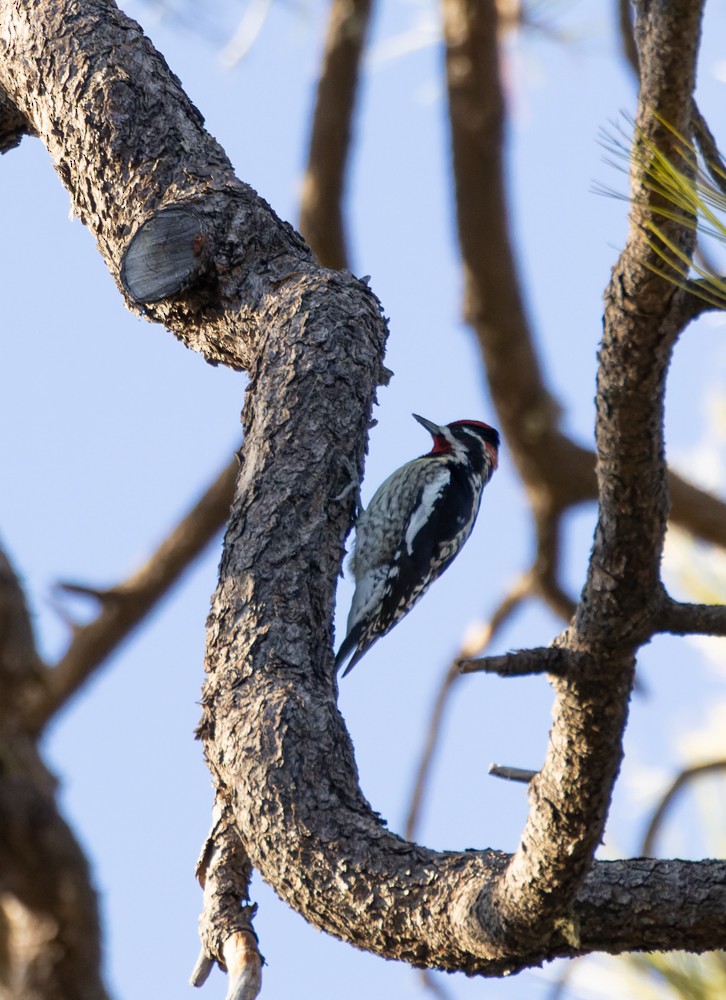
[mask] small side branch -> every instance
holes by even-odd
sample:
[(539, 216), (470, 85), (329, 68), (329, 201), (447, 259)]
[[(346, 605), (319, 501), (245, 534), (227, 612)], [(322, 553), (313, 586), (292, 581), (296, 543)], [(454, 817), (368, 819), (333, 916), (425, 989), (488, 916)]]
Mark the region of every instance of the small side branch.
[(582, 655), (567, 649), (558, 647), (538, 647), (533, 649), (517, 650), (502, 655), (471, 659), (463, 659), (459, 661), (460, 673), (486, 672), (495, 673), (503, 677), (511, 677), (545, 673), (557, 676), (566, 676), (579, 661)]
[(529, 783), (539, 772), (534, 770), (504, 765), (499, 765), (494, 763), (489, 766), (488, 772), (491, 776), (510, 781), (525, 783)]
[[(685, 289), (689, 294), (684, 297), (679, 310), (678, 315), (684, 326), (706, 312), (723, 311), (726, 307), (726, 301), (720, 301), (714, 287), (714, 280), (724, 281), (723, 275), (716, 279), (692, 279), (685, 282)], [(704, 259), (702, 247), (697, 250), (702, 260)], [(711, 265), (707, 263), (706, 268), (716, 273)]]
[(681, 603), (667, 598), (655, 619), (655, 631), (680, 635), (699, 634), (717, 636), (726, 636), (726, 606), (691, 603)]
[(74, 583), (63, 585), (64, 590), (98, 599), (101, 607), (97, 617), (85, 626), (75, 628), (73, 638), (67, 651), (54, 669), (48, 671), (42, 694), (34, 702), (28, 713), (28, 725), (37, 733), (128, 636), (179, 578), (182, 573), (203, 550), (227, 519), (239, 466), (235, 458), (207, 489), (202, 497), (161, 544), (142, 568), (128, 580), (116, 587), (102, 590)]
[(121, 268), (121, 278), (124, 288), (136, 303), (145, 304), (159, 302), (188, 288), (198, 281), (208, 266), (207, 237), (201, 215), (187, 206), (178, 206), (160, 210), (138, 228), (125, 251)]
[(228, 974), (229, 982), (226, 1000), (254, 1000), (261, 988), (261, 970), (264, 960), (259, 951), (256, 934), (251, 923), (258, 907), (247, 904), (252, 868), (247, 854), (237, 832), (231, 810), (218, 799), (214, 811), (214, 824), (205, 844), (197, 867), (197, 877), (204, 890), (203, 909), (200, 918), (200, 935), (202, 950), (191, 977), (191, 985), (199, 987), (205, 982), (215, 961)]

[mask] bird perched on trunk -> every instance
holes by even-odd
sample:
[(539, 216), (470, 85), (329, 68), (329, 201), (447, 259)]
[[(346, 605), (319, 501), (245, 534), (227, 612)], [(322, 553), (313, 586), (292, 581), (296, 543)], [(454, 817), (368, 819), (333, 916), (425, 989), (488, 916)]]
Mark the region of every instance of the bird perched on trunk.
[(384, 635), (410, 610), (436, 578), (448, 567), (471, 533), (479, 508), (482, 491), (498, 465), (499, 433), (487, 424), (471, 420), (462, 420), (440, 426), (414, 413), (414, 418), (432, 434), (434, 444), (431, 452), (403, 465), (384, 481), (356, 522), (356, 539), (351, 563), (356, 585), (347, 625), (347, 634), (336, 655), (336, 670), (352, 656), (343, 676), (349, 672), (377, 639)]

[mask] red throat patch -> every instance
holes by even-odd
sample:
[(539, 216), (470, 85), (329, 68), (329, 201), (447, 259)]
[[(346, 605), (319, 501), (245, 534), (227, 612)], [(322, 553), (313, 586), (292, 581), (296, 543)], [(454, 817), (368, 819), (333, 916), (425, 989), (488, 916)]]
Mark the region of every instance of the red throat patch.
[(433, 439), (434, 441), (434, 446), (429, 454), (435, 455), (436, 454), (441, 454), (450, 453), (452, 449), (451, 445), (444, 435), (436, 434)]

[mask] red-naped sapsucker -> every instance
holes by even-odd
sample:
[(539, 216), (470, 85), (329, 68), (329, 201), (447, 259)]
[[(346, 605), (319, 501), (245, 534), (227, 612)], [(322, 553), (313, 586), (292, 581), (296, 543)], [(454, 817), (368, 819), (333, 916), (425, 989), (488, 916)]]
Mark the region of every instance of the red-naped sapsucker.
[(386, 634), (416, 603), (435, 579), (448, 567), (471, 533), (479, 508), (482, 491), (498, 465), (499, 433), (487, 424), (471, 420), (462, 420), (441, 426), (414, 414), (415, 419), (431, 433), (434, 443), (431, 452), (400, 467), (379, 487), (366, 509), (357, 517), (355, 545), (351, 563), (356, 585), (347, 626), (347, 634), (336, 655), (336, 669), (340, 668), (351, 657), (344, 674), (348, 673), (377, 639)]

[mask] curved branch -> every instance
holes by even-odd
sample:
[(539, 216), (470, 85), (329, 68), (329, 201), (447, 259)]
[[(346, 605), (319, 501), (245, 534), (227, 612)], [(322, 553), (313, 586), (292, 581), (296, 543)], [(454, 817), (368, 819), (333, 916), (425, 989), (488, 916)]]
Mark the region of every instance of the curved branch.
[(726, 772), (726, 760), (722, 759), (688, 767), (681, 771), (673, 781), (661, 799), (649, 822), (643, 841), (642, 854), (650, 858), (653, 854), (655, 840), (666, 815), (679, 793), (697, 778), (706, 775)]
[[(449, 96), (459, 237), (466, 278), (465, 314), (476, 335), (483, 356), (490, 392), (514, 461), (529, 494), (533, 509), (556, 515), (577, 504), (598, 498), (594, 453), (570, 440), (559, 430), (560, 405), (545, 385), (521, 291), (509, 230), (502, 151), (504, 139), (504, 104), (497, 71), (498, 61), (494, 42), (495, 18), (491, 3), (468, 4), (461, 0), (443, 0), (449, 64)], [(726, 548), (726, 507), (725, 503), (669, 472), (672, 521), (697, 536)], [(573, 609), (566, 594), (554, 602), (554, 611), (569, 618)], [(694, 297), (683, 296), (683, 322), (696, 308)]]
[[(0, 0), (0, 84), (48, 149), (71, 196), (74, 212), (91, 231), (129, 309), (163, 325), (209, 361), (239, 369), (252, 365), (268, 344), (267, 299), (273, 298), (282, 310), (294, 311), (301, 298), (318, 286), (350, 290), (357, 285), (351, 276), (325, 277), (299, 235), (277, 218), (268, 205), (236, 177), (222, 147), (204, 130), (202, 117), (137, 24), (118, 10), (110, 0), (61, 1), (47, 5)], [(194, 232), (185, 226), (178, 235), (182, 260), (190, 252), (201, 260), (192, 284), (142, 307), (125, 288), (121, 277), (125, 255), (140, 228), (171, 207), (195, 220)], [(143, 273), (135, 273), (135, 282), (143, 287)], [(152, 273), (156, 262), (153, 257), (147, 262)]]
[[(523, 849), (513, 860), (495, 852), (434, 852), (389, 834), (360, 792), (351, 743), (335, 704), (330, 629), (335, 585), (353, 501), (337, 502), (346, 468), (359, 468), (387, 330), (376, 299), (348, 274), (320, 271), (299, 238), (234, 177), (222, 151), (201, 128), (200, 117), (138, 28), (105, 0), (61, 0), (53, 5), (0, 0), (0, 80), (43, 135), (84, 221), (92, 229), (117, 281), (130, 234), (166, 206), (191, 203), (200, 225), (179, 235), (205, 258), (193, 283), (145, 310), (212, 361), (251, 368), (241, 468), (208, 629), (204, 714), (200, 730), (210, 766), (252, 863), (281, 896), (313, 923), (365, 949), (416, 964), (497, 976), (560, 955), (641, 948), (710, 948), (720, 943), (726, 906), (726, 864), (639, 861), (599, 864), (584, 878), (604, 820), (632, 672), (628, 647), (605, 654), (585, 616), (577, 624), (587, 664), (561, 684), (552, 754), (534, 783), (534, 806)], [(583, 450), (551, 431), (552, 398), (541, 387), (516, 294), (503, 279), (492, 319), (475, 295), (470, 304), (496, 339), (509, 335), (509, 366), (520, 388), (505, 411), (509, 426), (520, 415), (527, 446), (519, 453), (533, 483), (542, 469), (541, 444), (570, 459)], [(468, 15), (485, 18), (474, 63), (496, 66), (494, 6), (470, 0)], [(592, 469), (554, 494), (553, 507), (591, 490)], [(621, 581), (609, 566), (607, 576), (590, 581), (593, 607)], [(450, 55), (470, 41), (447, 13)], [(688, 60), (682, 54), (674, 100), (693, 82)], [(490, 374), (499, 394), (509, 378), (492, 349)], [(695, 16), (683, 14), (677, 38), (682, 49)], [(668, 41), (658, 24), (652, 30), (657, 45)], [(452, 83), (466, 64), (452, 59)], [(451, 0), (449, 14), (468, 13)], [(623, 641), (640, 634), (631, 627)]]
[(331, 0), (328, 31), (318, 88), (308, 156), (308, 163), (303, 182), (300, 211), (300, 231), (323, 266), (338, 269), (349, 266), (342, 210), (344, 186), (351, 143), (352, 121), (357, 98), (360, 66), (372, 10), (372, 0)]
[[(496, 5), (490, 0), (478, 3), (461, 0), (443, 0), (444, 26), (447, 50), (447, 73), (459, 239), (466, 277), (464, 312), (477, 335), (493, 400), (514, 461), (526, 485), (536, 491), (544, 482), (552, 495), (550, 508), (591, 498), (594, 492), (594, 470), (587, 468), (586, 453), (558, 431), (559, 406), (546, 387), (532, 340), (510, 239), (502, 153), (504, 106), (498, 70)], [(565, 486), (548, 473), (549, 463), (570, 469)], [(575, 461), (580, 453), (585, 461)]]
[[(493, 898), (505, 933), (518, 940), (545, 938), (565, 912), (586, 873), (600, 839), (621, 754), (621, 740), (633, 678), (634, 652), (649, 634), (651, 604), (660, 592), (659, 563), (667, 510), (662, 438), (662, 402), (667, 364), (678, 329), (670, 310), (679, 295), (647, 271), (648, 252), (640, 229), (654, 196), (636, 181), (632, 232), (611, 290), (598, 380), (598, 485), (600, 517), (588, 579), (574, 627), (563, 638), (563, 644), (581, 655), (577, 669), (558, 682), (551, 743), (542, 772), (531, 782), (531, 808), (520, 846)], [(444, 0), (447, 64), (460, 239), (467, 280), (467, 313), (482, 346), (493, 399), (535, 510), (555, 511), (592, 495), (591, 457), (565, 439), (556, 428), (556, 407), (546, 390), (532, 349), (505, 218), (502, 147), (503, 103), (498, 79), (494, 4), (460, 0)], [(700, 17), (700, 4), (642, 3), (638, 24), (641, 77), (639, 125), (641, 134), (666, 145), (669, 137), (657, 129), (653, 110), (682, 134), (689, 135)], [(692, 244), (692, 234), (684, 227), (672, 236), (684, 248)], [(489, 902), (489, 890), (482, 891), (482, 908)], [(628, 286), (627, 308), (623, 302), (622, 285)]]

